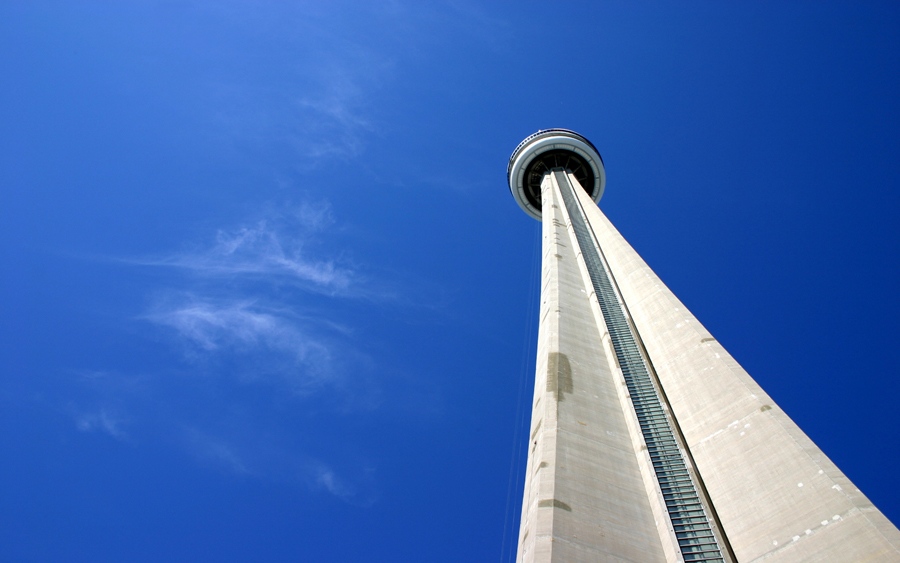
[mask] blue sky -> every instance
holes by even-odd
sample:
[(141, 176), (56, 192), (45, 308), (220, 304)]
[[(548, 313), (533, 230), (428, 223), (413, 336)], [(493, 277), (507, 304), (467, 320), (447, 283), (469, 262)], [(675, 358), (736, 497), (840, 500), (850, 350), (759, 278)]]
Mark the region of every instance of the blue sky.
[(506, 159), (521, 139), (541, 128), (570, 127), (591, 139), (605, 159), (609, 184), (600, 206), (648, 263), (726, 348), (890, 519), (900, 522), (900, 495), (893, 480), (898, 462), (898, 218), (900, 207), (900, 8), (892, 3), (802, 2), (705, 3), (341, 2), (7, 2), (0, 3), (0, 230), (2, 345), (0, 352), (0, 560), (17, 562), (268, 561), (507, 561), (518, 502), (524, 448), (515, 439), (522, 386), (530, 394), (534, 349), (538, 223), (521, 213), (505, 187)]

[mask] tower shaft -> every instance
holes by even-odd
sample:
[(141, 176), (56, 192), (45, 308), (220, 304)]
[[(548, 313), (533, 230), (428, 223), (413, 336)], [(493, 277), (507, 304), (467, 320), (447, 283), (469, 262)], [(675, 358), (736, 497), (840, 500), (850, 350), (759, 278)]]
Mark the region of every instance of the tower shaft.
[(622, 407), (623, 397), (614, 375), (607, 331), (599, 328), (595, 310), (590, 306), (577, 244), (572, 243), (571, 227), (555, 177), (549, 173), (542, 184), (543, 230), (540, 322), (534, 396), (518, 558), (522, 562), (622, 560), (638, 562), (666, 560), (637, 456), (639, 450)]
[(666, 287), (610, 223), (572, 173), (557, 169), (545, 173), (541, 182), (542, 248), (541, 304), (535, 386), (518, 554), (518, 562), (631, 561), (635, 562), (722, 561), (789, 563), (808, 561), (900, 562), (900, 533), (778, 407)]

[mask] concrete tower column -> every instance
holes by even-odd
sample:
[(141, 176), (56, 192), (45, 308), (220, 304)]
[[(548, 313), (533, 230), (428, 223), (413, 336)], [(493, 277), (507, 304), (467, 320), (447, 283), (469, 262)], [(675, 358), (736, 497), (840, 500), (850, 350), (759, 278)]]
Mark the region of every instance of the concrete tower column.
[(543, 130), (525, 139), (511, 156), (508, 173), (510, 191), (525, 213), (543, 222), (540, 326), (526, 476), (517, 560), (525, 562), (659, 562), (697, 561), (793, 563), (820, 561), (900, 563), (900, 533), (803, 433), (674, 296), (613, 227), (596, 205), (606, 185), (601, 156), (587, 139), (569, 130)]
[(617, 390), (608, 348), (598, 345), (605, 336), (589, 303), (590, 292), (578, 263), (578, 247), (572, 243), (567, 216), (555, 177), (548, 174), (541, 185), (545, 218), (543, 222), (541, 298), (537, 364), (519, 548), (519, 562), (594, 561), (666, 562), (662, 543), (656, 533), (646, 534), (657, 527), (638, 461), (635, 445)]

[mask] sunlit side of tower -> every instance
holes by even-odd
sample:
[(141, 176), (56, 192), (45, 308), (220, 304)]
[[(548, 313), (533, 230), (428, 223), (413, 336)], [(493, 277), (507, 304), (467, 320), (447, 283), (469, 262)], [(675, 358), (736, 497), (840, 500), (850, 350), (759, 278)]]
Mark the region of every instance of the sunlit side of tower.
[(572, 131), (551, 128), (527, 137), (512, 154), (508, 170), (509, 186), (516, 201), (528, 215), (542, 221), (542, 264), (540, 322), (534, 396), (517, 560), (521, 562), (631, 562), (638, 563), (691, 561), (791, 563), (808, 562), (900, 562), (900, 533), (787, 416), (693, 316), (631, 248), (596, 205), (605, 189), (605, 172), (599, 153), (588, 140)]

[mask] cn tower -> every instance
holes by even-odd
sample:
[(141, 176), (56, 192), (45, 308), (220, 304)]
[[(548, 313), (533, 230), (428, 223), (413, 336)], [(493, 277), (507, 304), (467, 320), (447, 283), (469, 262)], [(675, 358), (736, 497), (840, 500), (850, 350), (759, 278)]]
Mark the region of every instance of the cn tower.
[(542, 262), (538, 344), (522, 514), (516, 560), (529, 563), (660, 562), (799, 563), (803, 562), (900, 563), (900, 532), (818, 448), (681, 303), (619, 233), (597, 206), (606, 186), (605, 167), (597, 149), (585, 137), (566, 129), (547, 129), (527, 137), (514, 151), (507, 166), (509, 190), (526, 214), (542, 222)]

